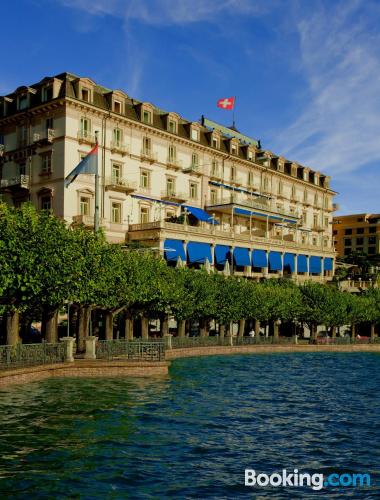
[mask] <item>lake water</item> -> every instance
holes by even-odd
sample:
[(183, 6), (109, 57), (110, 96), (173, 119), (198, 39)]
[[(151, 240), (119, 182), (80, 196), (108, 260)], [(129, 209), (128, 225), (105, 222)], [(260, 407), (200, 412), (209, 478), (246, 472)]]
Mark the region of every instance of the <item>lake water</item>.
[[(53, 379), (10, 388), (0, 393), (0, 498), (48, 498), (225, 499), (249, 498), (274, 499), (315, 498), (327, 493), (329, 498), (380, 498), (380, 356), (376, 354), (299, 353), (285, 354), (220, 356), (182, 359), (172, 363), (170, 377), (161, 379)], [(244, 472), (246, 468), (269, 474), (283, 469), (314, 473), (370, 473), (373, 485), (369, 488), (331, 488), (317, 491), (307, 488), (244, 487)]]

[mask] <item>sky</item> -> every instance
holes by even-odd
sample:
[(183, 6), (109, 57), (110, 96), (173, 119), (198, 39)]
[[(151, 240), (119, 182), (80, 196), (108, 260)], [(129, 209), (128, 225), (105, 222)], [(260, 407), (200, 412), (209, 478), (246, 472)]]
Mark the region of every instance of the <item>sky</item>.
[(228, 126), (232, 123), (232, 112), (218, 109), (215, 102), (220, 98), (236, 96), (235, 122), (242, 133), (260, 140), (263, 148), (331, 176), (331, 187), (339, 193), (335, 200), (340, 206), (338, 213), (380, 213), (380, 0), (5, 0), (1, 0), (2, 22), (0, 41), (3, 48), (0, 75), (0, 96), (10, 93), (19, 86), (37, 83), (43, 78), (66, 71), (91, 78), (105, 87), (124, 90), (128, 95), (174, 112), (189, 120), (198, 120), (202, 115)]

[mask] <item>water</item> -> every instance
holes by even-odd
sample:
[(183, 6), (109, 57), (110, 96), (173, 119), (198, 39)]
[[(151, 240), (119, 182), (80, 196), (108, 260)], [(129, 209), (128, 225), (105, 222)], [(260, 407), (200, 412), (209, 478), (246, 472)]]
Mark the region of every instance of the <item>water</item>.
[(327, 498), (380, 498), (380, 424), (380, 356), (375, 354), (299, 353), (192, 358), (174, 361), (167, 379), (53, 379), (10, 388), (0, 393), (0, 498), (163, 499), (235, 499), (240, 498), (277, 499), (314, 498), (327, 493), (310, 489), (250, 488), (244, 486), (244, 468), (270, 473), (285, 468), (313, 472), (368, 472), (378, 484), (370, 488), (329, 488)]

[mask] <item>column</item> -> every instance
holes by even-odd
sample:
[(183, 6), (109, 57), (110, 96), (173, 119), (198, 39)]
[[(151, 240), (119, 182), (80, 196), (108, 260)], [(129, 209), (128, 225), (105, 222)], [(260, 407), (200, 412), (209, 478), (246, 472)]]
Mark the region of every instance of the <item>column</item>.
[(147, 340), (149, 339), (149, 319), (144, 316), (141, 316), (141, 333), (142, 339)]
[(64, 343), (65, 355), (65, 361), (68, 362), (74, 362), (73, 352), (74, 340), (76, 340), (72, 337), (64, 337), (59, 340)]
[(87, 336), (85, 340), (85, 352), (84, 359), (96, 359), (96, 343), (97, 337), (93, 336)]

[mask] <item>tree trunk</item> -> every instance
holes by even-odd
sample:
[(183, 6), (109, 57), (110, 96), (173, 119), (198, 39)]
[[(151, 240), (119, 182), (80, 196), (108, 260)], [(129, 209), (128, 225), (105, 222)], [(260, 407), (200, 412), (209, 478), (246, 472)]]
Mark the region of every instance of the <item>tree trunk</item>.
[(375, 336), (375, 323), (371, 323), (370, 328), (370, 336), (371, 340), (374, 340)]
[(149, 321), (147, 317), (143, 316), (141, 316), (141, 333), (142, 339), (148, 340), (149, 338)]
[(336, 338), (336, 330), (337, 330), (336, 326), (332, 326), (331, 329), (331, 334), (332, 338)]
[(124, 317), (125, 325), (125, 339), (128, 340), (133, 340), (134, 333), (133, 330), (133, 320), (131, 316), (127, 311)]
[(20, 342), (19, 331), (19, 325), (20, 315), (18, 311), (13, 311), (8, 313), (7, 318), (6, 328), (7, 334), (7, 344), (10, 345), (16, 345)]
[(53, 309), (45, 309), (42, 314), (42, 323), (41, 328), (42, 336), (44, 337), (46, 342), (51, 343), (58, 343), (58, 316), (59, 310), (57, 309), (51, 310)]
[(220, 338), (224, 338), (225, 336), (225, 326), (224, 324), (220, 324), (219, 329), (219, 334)]
[(255, 321), (254, 328), (255, 332), (255, 336), (257, 339), (260, 335), (260, 321), (256, 319)]
[(316, 323), (312, 323), (311, 326), (311, 339), (314, 343), (316, 341), (317, 337), (317, 325)]
[(273, 341), (277, 343), (278, 341), (279, 343), (279, 324), (280, 324), (279, 320), (274, 320), (273, 323)]
[(245, 327), (246, 321), (245, 319), (241, 319), (239, 322), (239, 328), (238, 335), (239, 337), (243, 337), (245, 332)]
[(87, 306), (80, 306), (78, 310), (78, 319), (77, 342), (77, 351), (82, 353), (85, 349), (85, 339), (88, 335), (91, 312), (91, 307)]
[(201, 337), (205, 337), (209, 336), (209, 320), (205, 319), (201, 319), (203, 320), (200, 320), (200, 335)]
[(178, 333), (178, 337), (185, 337), (186, 327), (186, 321), (184, 320), (177, 320)]
[(160, 318), (160, 324), (161, 336), (167, 335), (169, 332), (169, 319), (167, 314)]
[(105, 316), (105, 339), (108, 340), (113, 340), (113, 313), (110, 311), (106, 311)]
[(355, 340), (356, 336), (356, 327), (355, 323), (352, 323), (351, 328), (351, 339), (354, 340)]

